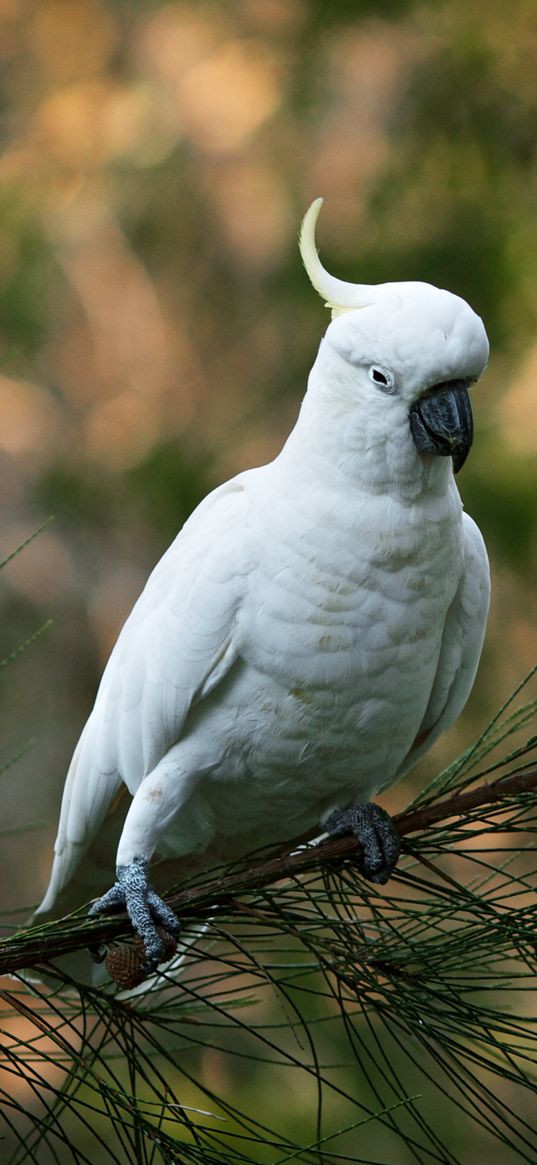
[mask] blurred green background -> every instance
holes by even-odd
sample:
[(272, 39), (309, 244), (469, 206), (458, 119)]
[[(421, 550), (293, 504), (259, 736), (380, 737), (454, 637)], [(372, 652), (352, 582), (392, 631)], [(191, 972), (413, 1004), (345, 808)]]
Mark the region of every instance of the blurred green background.
[(486, 536), (492, 560), (494, 599), (487, 644), (475, 693), (459, 724), (412, 776), (386, 798), (387, 807), (400, 808), (431, 770), (457, 753), (537, 658), (536, 539), (537, 365), (537, 6), (533, 0), (433, 0), (418, 4), (405, 0), (238, 0), (165, 4), (143, 0), (0, 0), (1, 118), (0, 201), (0, 479), (3, 558), (52, 513), (56, 522), (2, 572), (2, 654), (8, 654), (50, 616), (52, 628), (2, 675), (2, 751), (6, 760), (33, 736), (36, 745), (1, 780), (6, 823), (43, 822), (44, 828), (4, 846), (0, 864), (3, 905), (36, 902), (46, 884), (63, 776), (116, 634), (153, 565), (198, 500), (225, 477), (273, 457), (293, 423), (327, 315), (301, 269), (296, 242), (301, 215), (315, 196), (325, 195), (319, 242), (326, 266), (342, 277), (366, 282), (419, 277), (466, 296), (485, 320), (493, 347), (489, 371), (475, 395), (476, 444), (459, 480), (463, 500)]

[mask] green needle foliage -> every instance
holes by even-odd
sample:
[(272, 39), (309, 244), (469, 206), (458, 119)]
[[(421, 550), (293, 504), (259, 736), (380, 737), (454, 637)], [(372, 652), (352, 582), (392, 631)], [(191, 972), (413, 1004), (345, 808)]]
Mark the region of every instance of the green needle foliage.
[[(537, 702), (527, 698), (532, 672), (474, 745), (434, 780), (400, 819), (404, 856), (388, 887), (378, 888), (360, 878), (352, 843), (339, 842), (339, 851), (312, 856), (311, 847), (287, 863), (302, 861), (302, 871), (265, 883), (266, 853), (234, 868), (234, 894), (210, 892), (228, 884), (204, 875), (205, 897), (190, 886), (187, 920), (198, 927), (176, 981), (164, 977), (153, 990), (125, 1000), (120, 992), (77, 986), (56, 970), (56, 988), (26, 983), (17, 970), (2, 996), (4, 1033), (0, 1081), (10, 1165), (74, 1162), (217, 1163), (362, 1162), (371, 1165), (418, 1162), (466, 1165), (488, 1151), (505, 1163), (537, 1160), (537, 1132), (534, 1120), (537, 1037), (534, 1002), (537, 966), (534, 837), (537, 827), (536, 736), (526, 736)], [(10, 936), (0, 946), (0, 967), (20, 966), (22, 954), (34, 950), (34, 966), (60, 950), (66, 939), (88, 942), (93, 928), (78, 917)], [(456, 799), (471, 783), (482, 789), (481, 802), (454, 816), (445, 807), (446, 792)], [(126, 921), (114, 919), (115, 933), (128, 934)], [(174, 901), (187, 899), (181, 887)], [(493, 773), (495, 784), (482, 788)]]

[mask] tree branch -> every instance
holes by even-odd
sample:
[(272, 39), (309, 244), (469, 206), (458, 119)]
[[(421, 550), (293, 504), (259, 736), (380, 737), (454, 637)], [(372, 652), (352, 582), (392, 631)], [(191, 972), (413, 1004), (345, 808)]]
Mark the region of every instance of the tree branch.
[[(333, 869), (358, 851), (357, 841), (349, 835), (298, 848), (312, 838), (298, 839), (291, 852), (287, 849), (267, 859), (254, 860), (230, 873), (186, 886), (169, 896), (167, 900), (176, 913), (182, 918), (207, 914), (216, 908), (223, 908), (238, 896), (254, 892), (269, 884), (315, 870)], [(24, 968), (35, 968), (64, 954), (86, 947), (109, 942), (131, 933), (131, 927), (125, 914), (90, 920), (86, 917), (29, 928), (0, 942), (0, 975)], [(506, 812), (512, 800), (524, 794), (537, 791), (537, 769), (512, 774), (463, 792), (457, 792), (432, 804), (398, 814), (393, 820), (401, 837), (428, 829), (438, 823), (444, 824), (456, 815), (468, 821), (475, 810), (487, 807), (487, 816)], [(478, 832), (485, 832), (485, 824)]]

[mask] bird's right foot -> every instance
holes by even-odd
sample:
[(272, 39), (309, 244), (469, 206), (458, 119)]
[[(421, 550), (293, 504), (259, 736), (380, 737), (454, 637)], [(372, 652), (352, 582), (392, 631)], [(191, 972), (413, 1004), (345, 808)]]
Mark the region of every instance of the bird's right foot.
[(89, 911), (90, 917), (126, 909), (135, 931), (144, 942), (145, 960), (140, 969), (142, 975), (150, 975), (167, 958), (165, 941), (158, 930), (159, 926), (176, 938), (181, 928), (179, 920), (169, 906), (160, 898), (151, 885), (148, 875), (148, 860), (136, 857), (131, 864), (116, 867), (117, 880), (111, 889), (93, 903)]

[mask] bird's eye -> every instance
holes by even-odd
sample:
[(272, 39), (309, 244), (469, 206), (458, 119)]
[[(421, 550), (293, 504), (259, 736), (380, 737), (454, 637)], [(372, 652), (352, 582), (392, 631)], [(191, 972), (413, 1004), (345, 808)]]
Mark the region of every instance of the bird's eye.
[(395, 393), (395, 385), (394, 378), (391, 372), (378, 366), (372, 366), (369, 370), (369, 376), (371, 380), (379, 389), (385, 393)]

